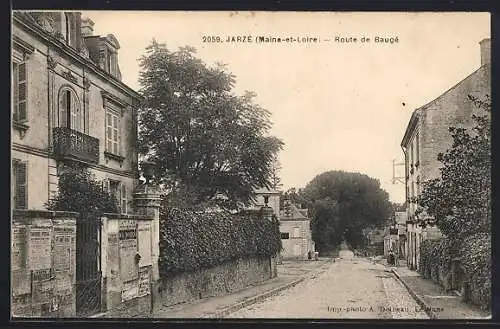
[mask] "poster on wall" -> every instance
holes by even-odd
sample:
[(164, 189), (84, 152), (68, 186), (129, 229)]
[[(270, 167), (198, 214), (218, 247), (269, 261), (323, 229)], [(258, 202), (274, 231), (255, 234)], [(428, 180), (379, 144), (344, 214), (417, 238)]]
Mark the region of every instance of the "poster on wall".
[(150, 294), (150, 267), (141, 267), (139, 271), (138, 293), (138, 297), (142, 297)]
[(124, 282), (122, 292), (122, 302), (136, 298), (138, 295), (138, 284), (137, 280), (133, 280), (128, 282)]
[(14, 224), (12, 226), (12, 236), (11, 259), (11, 269), (15, 270), (26, 269), (26, 253), (27, 249), (26, 240), (26, 225)]
[(138, 251), (137, 244), (137, 229), (136, 222), (132, 220), (121, 220), (119, 227), (119, 247), (120, 269), (120, 276), (123, 281), (128, 281), (133, 280), (138, 278), (138, 269), (136, 261), (136, 256)]
[(43, 269), (39, 270), (34, 270), (32, 273), (32, 293), (33, 301), (37, 303), (42, 303), (51, 301), (53, 296), (54, 284), (54, 274), (51, 269)]
[(71, 273), (73, 269), (76, 265), (72, 263), (73, 253), (76, 252), (75, 247), (75, 231), (74, 227), (66, 226), (68, 227), (59, 226), (54, 228), (53, 246), (53, 268), (56, 273)]
[(138, 248), (140, 256), (141, 256), (139, 264), (140, 267), (152, 265), (152, 261), (151, 252), (152, 254), (151, 245), (151, 225), (148, 221), (144, 223), (140, 223), (138, 227)]
[(28, 231), (28, 241), (29, 245), (28, 250), (29, 258), (28, 262), (31, 270), (41, 270), (51, 268), (51, 228), (46, 226), (31, 226)]

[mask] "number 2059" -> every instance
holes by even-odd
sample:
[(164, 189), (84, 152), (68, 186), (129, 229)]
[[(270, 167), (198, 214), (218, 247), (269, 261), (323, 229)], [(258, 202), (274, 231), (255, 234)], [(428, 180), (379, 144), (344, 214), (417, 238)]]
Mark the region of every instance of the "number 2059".
[(218, 43), (223, 42), (221, 37), (219, 36), (203, 36), (202, 38), (202, 42), (205, 43)]

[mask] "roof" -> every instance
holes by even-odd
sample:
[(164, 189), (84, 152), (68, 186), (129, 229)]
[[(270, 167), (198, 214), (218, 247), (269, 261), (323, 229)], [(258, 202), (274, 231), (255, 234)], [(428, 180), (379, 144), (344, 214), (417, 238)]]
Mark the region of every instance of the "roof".
[(283, 221), (290, 221), (305, 220), (309, 220), (311, 219), (307, 217), (302, 214), (298, 207), (292, 204), (289, 204), (290, 210), (290, 215), (286, 215), (284, 210), (280, 212), (280, 220)]
[(405, 148), (415, 128), (419, 118), (421, 114), (429, 109), (443, 97), (466, 81), (468, 79), (475, 75), (480, 71), (484, 69), (491, 64), (485, 64), (454, 85), (439, 96), (433, 100), (422, 106), (418, 108), (413, 112), (400, 145)]

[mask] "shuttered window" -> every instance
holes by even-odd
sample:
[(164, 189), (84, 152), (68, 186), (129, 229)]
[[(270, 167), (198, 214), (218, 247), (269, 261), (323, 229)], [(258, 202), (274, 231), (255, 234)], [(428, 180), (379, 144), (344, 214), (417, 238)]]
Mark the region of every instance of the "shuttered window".
[(14, 62), (13, 65), (13, 102), (14, 108), (13, 119), (16, 121), (27, 121), (27, 80), (26, 63), (23, 62), (19, 63)]
[(108, 110), (106, 117), (106, 151), (116, 155), (120, 155), (120, 150), (119, 146), (120, 134), (119, 126), (120, 124), (118, 114)]
[(23, 161), (14, 160), (12, 166), (12, 181), (13, 189), (12, 194), (13, 192), (13, 203), (14, 209), (27, 209), (27, 163)]
[(120, 196), (121, 202), (120, 209), (122, 214), (126, 214), (127, 212), (127, 189), (125, 184), (123, 183), (121, 183)]

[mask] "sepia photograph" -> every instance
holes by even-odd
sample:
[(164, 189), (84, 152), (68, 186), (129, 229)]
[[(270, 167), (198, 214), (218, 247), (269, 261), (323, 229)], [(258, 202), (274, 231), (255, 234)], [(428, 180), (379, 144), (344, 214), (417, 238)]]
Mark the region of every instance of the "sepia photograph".
[(20, 10), (11, 10), (11, 320), (40, 319), (261, 319), (472, 320), (491, 319), (491, 24), (488, 12), (356, 12)]

